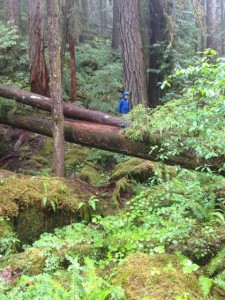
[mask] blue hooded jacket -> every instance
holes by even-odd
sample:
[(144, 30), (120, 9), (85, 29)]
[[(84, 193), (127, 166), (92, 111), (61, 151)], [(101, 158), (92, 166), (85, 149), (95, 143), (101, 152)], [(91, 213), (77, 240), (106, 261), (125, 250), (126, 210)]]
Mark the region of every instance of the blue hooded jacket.
[(124, 92), (123, 95), (123, 99), (122, 97), (118, 106), (118, 113), (125, 114), (127, 114), (130, 110), (130, 105), (129, 100), (125, 98), (126, 95), (130, 95), (129, 94), (128, 92)]

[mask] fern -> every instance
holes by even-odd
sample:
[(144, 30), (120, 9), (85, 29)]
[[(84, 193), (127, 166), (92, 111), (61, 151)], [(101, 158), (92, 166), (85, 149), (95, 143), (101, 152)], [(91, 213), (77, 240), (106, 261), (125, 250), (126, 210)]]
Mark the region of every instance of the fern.
[(213, 280), (205, 276), (200, 276), (199, 279), (199, 283), (201, 287), (203, 293), (206, 298), (210, 293), (213, 282)]
[[(217, 257), (214, 257), (206, 269), (206, 272), (207, 274), (212, 276), (214, 274), (222, 267), (220, 266), (223, 266), (222, 262), (225, 261), (225, 245), (219, 252), (216, 256)], [(225, 275), (225, 271), (224, 271), (221, 274)]]
[(225, 291), (225, 280), (222, 280), (218, 278), (217, 277), (214, 281), (214, 284), (224, 291)]

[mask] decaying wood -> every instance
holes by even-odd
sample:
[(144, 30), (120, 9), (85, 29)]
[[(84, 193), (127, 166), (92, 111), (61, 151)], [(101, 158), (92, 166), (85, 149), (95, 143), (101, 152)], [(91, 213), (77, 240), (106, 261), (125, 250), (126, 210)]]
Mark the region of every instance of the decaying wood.
[[(160, 138), (153, 135), (151, 144), (140, 143), (132, 141), (125, 137), (123, 130), (114, 126), (105, 125), (75, 120), (73, 121), (67, 119), (64, 123), (65, 140), (69, 142), (119, 153), (154, 161), (158, 161), (158, 153), (156, 152), (149, 153), (150, 146), (160, 145)], [(32, 113), (28, 115), (17, 115), (6, 112), (0, 115), (0, 123), (27, 130), (48, 136), (52, 136), (52, 121), (50, 115), (37, 113)], [(214, 158), (207, 160), (198, 157), (192, 152), (185, 152), (181, 155), (172, 157), (164, 160), (164, 163), (170, 165), (179, 165), (182, 167), (195, 170), (196, 168), (205, 164), (210, 165), (211, 169), (218, 172), (225, 161), (224, 155), (220, 157)], [(219, 174), (225, 175), (225, 172)]]
[[(64, 116), (70, 118), (77, 119), (81, 119), (87, 121), (96, 123), (112, 125), (113, 126), (122, 127), (121, 119), (102, 112), (82, 108), (71, 103), (63, 102), (63, 108)], [(51, 111), (51, 107), (52, 103), (51, 99), (46, 97), (31, 93), (30, 92), (0, 84), (0, 96), (9, 99), (13, 99), (20, 103), (22, 103), (42, 110)]]

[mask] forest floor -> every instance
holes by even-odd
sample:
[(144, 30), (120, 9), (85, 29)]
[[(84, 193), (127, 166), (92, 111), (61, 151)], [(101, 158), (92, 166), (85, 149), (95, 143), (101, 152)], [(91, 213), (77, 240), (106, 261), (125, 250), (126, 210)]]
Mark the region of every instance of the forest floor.
[[(2, 125), (0, 128), (0, 135), (2, 143), (5, 146), (1, 148), (0, 159), (0, 169), (11, 171), (22, 175), (27, 173), (27, 171), (31, 171), (38, 173), (43, 169), (43, 165), (39, 164), (31, 159), (31, 157), (35, 157), (40, 151), (43, 146), (44, 142), (51, 139), (38, 134), (23, 130), (19, 129), (13, 129), (7, 126)], [(83, 181), (79, 178), (73, 178), (73, 180), (79, 182), (79, 187), (81, 193), (88, 190), (97, 195), (101, 198), (109, 201), (110, 196), (108, 197), (106, 195), (111, 195), (115, 187), (115, 182), (106, 183), (101, 186), (95, 186)], [(125, 193), (121, 200), (121, 204), (133, 195)], [(105, 171), (108, 172), (107, 168)]]
[[(6, 299), (14, 299), (18, 292), (23, 299), (34, 299), (38, 293), (43, 300), (47, 290), (53, 299), (57, 299), (58, 295), (65, 295), (59, 299), (72, 299), (74, 291), (79, 295), (76, 299), (134, 299), (181, 300), (225, 299), (223, 284), (225, 257), (224, 241), (225, 237), (225, 223), (221, 212), (224, 208), (222, 203), (218, 210), (219, 201), (213, 208), (214, 199), (224, 199), (224, 182), (223, 178), (174, 168), (139, 159), (129, 159), (119, 156), (116, 161), (108, 154), (76, 145), (66, 144), (66, 168), (67, 178), (63, 179), (54, 177), (51, 172), (52, 140), (43, 136), (5, 126), (0, 126), (0, 278), (4, 289), (0, 290), (0, 296), (7, 294)], [(101, 293), (109, 296), (104, 298)]]

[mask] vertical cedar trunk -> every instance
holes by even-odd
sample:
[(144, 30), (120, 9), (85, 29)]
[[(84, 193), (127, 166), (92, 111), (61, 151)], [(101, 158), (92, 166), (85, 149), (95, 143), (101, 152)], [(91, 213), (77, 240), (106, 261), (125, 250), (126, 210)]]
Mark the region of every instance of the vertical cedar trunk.
[(206, 47), (206, 27), (207, 29), (206, 20), (206, 0), (201, 0), (202, 9), (204, 13), (201, 18), (202, 18), (202, 25), (201, 40), (201, 51), (204, 51)]
[(107, 0), (103, 0), (103, 27), (105, 32), (107, 28), (107, 8), (106, 10), (107, 2), (106, 4)]
[(100, 0), (100, 13), (101, 27), (101, 33), (103, 36), (104, 30), (104, 26), (103, 25), (104, 21), (103, 10), (103, 1), (105, 0)]
[[(221, 19), (222, 29), (224, 26), (225, 17), (224, 14), (224, 0), (220, 0), (220, 5), (221, 15)], [(224, 55), (225, 53), (225, 47), (224, 43), (225, 43), (224, 37), (224, 33), (222, 33), (221, 40), (221, 55)]]
[(64, 120), (62, 103), (61, 74), (61, 66), (60, 51), (61, 45), (60, 34), (60, 30), (59, 28), (60, 24), (59, 7), (58, 0), (47, 0), (48, 24), (48, 41), (49, 49), (50, 71), (50, 93), (53, 104), (52, 107), (53, 129), (53, 167), (54, 171), (57, 176), (64, 176), (64, 126), (63, 124)]
[(70, 55), (70, 59), (71, 77), (71, 101), (74, 102), (76, 101), (77, 92), (76, 85), (76, 65), (75, 54), (74, 39), (72, 35), (73, 34), (69, 34), (69, 43)]
[(88, 24), (88, 1), (86, 0), (82, 0), (81, 3), (82, 14), (81, 15), (81, 22), (82, 28), (81, 26), (80, 42), (84, 42), (86, 39)]
[(120, 40), (120, 32), (119, 28), (120, 24), (119, 11), (119, 0), (113, 0), (113, 23), (112, 40), (112, 49), (117, 50), (119, 47), (121, 43)]
[(160, 1), (154, 1), (150, 0), (149, 5), (150, 3), (150, 27), (151, 31), (150, 44), (149, 70), (150, 69), (149, 75), (149, 79), (148, 92), (150, 100), (150, 106), (155, 107), (159, 104), (160, 94), (161, 89), (157, 83), (162, 80), (159, 70), (161, 62), (160, 57), (161, 59), (161, 51), (159, 51), (158, 47), (155, 47), (155, 44), (161, 41), (163, 37), (163, 32), (165, 32), (166, 26), (166, 21), (164, 16), (163, 9), (162, 5)]
[(65, 59), (66, 44), (67, 44), (69, 28), (69, 14), (72, 4), (72, 0), (62, 0), (60, 1), (61, 15), (61, 26), (60, 24), (61, 30), (61, 67), (62, 73), (63, 75), (63, 70)]
[(139, 0), (119, 0), (120, 20), (120, 26), (121, 40), (123, 63), (124, 67), (125, 83), (125, 89), (131, 93), (131, 102), (134, 107), (138, 104), (142, 104), (148, 107), (147, 86), (147, 79), (144, 60), (143, 45), (140, 29), (140, 5)]
[(14, 25), (18, 27), (18, 31), (20, 31), (21, 25), (20, 5), (20, 0), (5, 0), (5, 15), (6, 21), (8, 25)]
[(48, 96), (49, 94), (48, 75), (45, 58), (44, 41), (44, 32), (43, 9), (43, 0), (28, 0), (28, 8), (29, 30), (29, 49), (30, 71), (30, 76), (31, 92), (45, 96)]
[(207, 15), (206, 19), (207, 27), (207, 45), (206, 43), (207, 48), (211, 48), (215, 49), (216, 45), (215, 43), (215, 39), (216, 19), (216, 5), (217, 1), (215, 0), (207, 0)]

